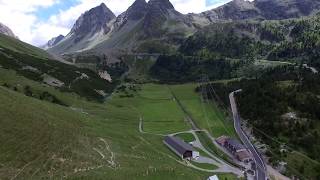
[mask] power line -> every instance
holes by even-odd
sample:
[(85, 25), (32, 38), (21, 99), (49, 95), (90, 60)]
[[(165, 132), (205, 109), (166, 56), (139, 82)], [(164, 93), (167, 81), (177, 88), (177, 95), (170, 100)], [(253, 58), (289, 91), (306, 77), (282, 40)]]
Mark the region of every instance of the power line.
[(261, 134), (262, 134), (266, 137), (273, 141), (274, 142), (275, 142), (281, 145), (285, 145), (286, 147), (292, 151), (294, 151), (300, 153), (305, 156), (309, 158), (312, 162), (320, 164), (320, 162), (319, 162), (316, 160), (312, 159), (307, 155), (303, 153), (298, 150), (297, 150), (283, 142), (279, 141), (267, 134), (263, 131), (257, 128), (252, 124), (248, 122), (247, 122), (250, 126), (251, 124), (251, 127)]
[[(223, 116), (222, 118), (218, 112), (217, 114), (219, 121), (222, 125), (226, 132), (231, 135), (233, 133), (229, 133), (231, 132), (226, 128), (226, 124), (225, 123), (222, 119), (224, 119)], [(212, 97), (213, 95), (212, 93), (209, 88), (209, 92)], [(207, 86), (205, 87), (206, 91), (206, 96), (208, 91), (207, 90)], [(209, 101), (207, 97), (207, 102), (209, 105)], [(209, 79), (208, 76), (205, 78)]]

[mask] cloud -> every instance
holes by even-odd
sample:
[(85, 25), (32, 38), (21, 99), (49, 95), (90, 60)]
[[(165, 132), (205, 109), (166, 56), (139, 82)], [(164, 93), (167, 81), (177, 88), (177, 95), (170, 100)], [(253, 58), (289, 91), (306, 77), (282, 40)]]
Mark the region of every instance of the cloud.
[(38, 8), (42, 8), (52, 6), (53, 4), (58, 2), (58, 0), (30, 0), (26, 1), (16, 0), (0, 0), (0, 21), (11, 28), (17, 36), (18, 36), (23, 40), (30, 43), (32, 42), (33, 31), (33, 27), (37, 22), (37, 17), (33, 14)]
[[(135, 0), (72, 0), (76, 2), (74, 6), (70, 7), (65, 10), (60, 10), (58, 13), (50, 15), (48, 19), (44, 20), (36, 16), (36, 12), (60, 3), (62, 3), (67, 0), (0, 0), (0, 21), (10, 27), (19, 38), (24, 41), (38, 46), (43, 44), (53, 37), (61, 34), (66, 35), (70, 30), (75, 21), (81, 14), (90, 9), (97, 6), (103, 2), (117, 15), (125, 11)], [(172, 3), (179, 12), (184, 13), (198, 13), (215, 7), (231, 0), (214, 0), (213, 5), (209, 7), (206, 4), (206, 0), (171, 0)]]

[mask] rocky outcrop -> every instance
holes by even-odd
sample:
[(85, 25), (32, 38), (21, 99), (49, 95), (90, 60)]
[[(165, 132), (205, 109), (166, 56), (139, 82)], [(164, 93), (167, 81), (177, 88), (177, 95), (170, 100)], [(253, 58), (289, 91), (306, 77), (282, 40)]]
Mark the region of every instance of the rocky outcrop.
[(88, 11), (81, 15), (75, 23), (68, 35), (61, 40), (61, 42), (50, 48), (47, 50), (51, 53), (61, 55), (65, 53), (76, 52), (82, 51), (87, 49), (95, 43), (105, 35), (110, 32), (112, 23), (116, 17), (112, 11), (103, 3), (102, 4)]
[(106, 34), (110, 31), (110, 27), (107, 24), (116, 17), (112, 11), (103, 3), (101, 5), (94, 8), (86, 12), (82, 15), (80, 17), (76, 22), (68, 35), (72, 35), (76, 36), (75, 42), (77, 42), (81, 41), (84, 37), (89, 36), (87, 35), (92, 36), (96, 33), (100, 32), (101, 30)]
[(141, 44), (145, 43), (149, 44), (153, 42), (160, 44), (169, 45), (172, 47), (178, 47), (185, 39), (189, 35), (211, 24), (218, 22), (249, 20), (273, 20), (295, 18), (311, 15), (320, 11), (320, 0), (257, 0), (253, 1), (243, 0), (234, 0), (224, 5), (209, 11), (198, 14), (189, 14), (185, 15), (177, 12), (169, 0), (149, 0), (147, 3), (146, 0), (136, 0), (125, 12), (116, 17), (104, 4), (92, 9), (81, 16), (77, 21), (71, 31), (62, 41), (48, 50), (56, 54), (67, 53), (76, 53), (86, 51), (93, 51), (101, 53), (111, 52), (115, 49), (120, 50), (131, 51), (139, 48)]
[(120, 29), (129, 21), (136, 21), (141, 19), (144, 18), (148, 9), (148, 5), (145, 0), (136, 0), (126, 11), (118, 16), (114, 24), (115, 28), (119, 30)]
[(172, 20), (176, 22), (177, 23), (182, 20), (185, 17), (173, 8), (175, 7), (168, 1), (170, 0), (150, 0), (148, 3), (148, 11), (144, 20), (144, 24), (143, 25), (146, 35), (151, 36), (161, 36), (163, 31), (161, 29), (162, 25), (168, 20)]
[(10, 28), (5, 25), (1, 23), (0, 24), (0, 33), (5, 35), (10, 36), (14, 38), (18, 38), (13, 32)]
[(61, 35), (58, 36), (54, 38), (53, 38), (46, 43), (45, 45), (41, 46), (42, 49), (46, 49), (45, 50), (50, 48), (56, 45), (63, 40), (65, 36)]
[(278, 20), (292, 18), (298, 18), (302, 16), (308, 16), (314, 13), (319, 12), (320, 6), (320, 0), (256, 0), (251, 2), (246, 0), (234, 0), (222, 6), (215, 9), (204, 12), (199, 15), (206, 18), (211, 22), (215, 22), (229, 20), (244, 20), (248, 19), (265, 20)]
[(264, 19), (274, 20), (278, 20), (292, 18), (298, 18), (304, 16), (308, 16), (316, 13), (319, 12), (320, 6), (320, 0), (255, 0), (254, 3), (255, 7), (257, 7), (260, 11)]

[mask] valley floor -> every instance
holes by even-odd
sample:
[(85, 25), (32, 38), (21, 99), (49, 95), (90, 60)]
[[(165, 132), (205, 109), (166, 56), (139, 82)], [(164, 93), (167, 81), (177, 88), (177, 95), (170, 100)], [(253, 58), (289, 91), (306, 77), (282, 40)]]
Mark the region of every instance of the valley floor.
[[(74, 94), (59, 91), (51, 87), (34, 82), (19, 76), (11, 71), (0, 69), (1, 76), (0, 85), (7, 83), (10, 87), (0, 87), (0, 126), (0, 177), (7, 179), (29, 179), (52, 178), (83, 179), (139, 179), (206, 179), (209, 175), (218, 174), (223, 179), (236, 179), (236, 175), (228, 174), (214, 173), (200, 169), (215, 170), (216, 166), (208, 164), (201, 165), (197, 164), (189, 165), (178, 158), (162, 143), (163, 135), (190, 130), (190, 125), (185, 119), (185, 115), (173, 97), (172, 91), (194, 118), (199, 126), (211, 132), (214, 137), (224, 134), (234, 135), (232, 128), (225, 119), (220, 111), (213, 105), (206, 105), (201, 109), (201, 100), (194, 91), (194, 84), (173, 86), (149, 84), (143, 85), (127, 85), (126, 91), (118, 91), (104, 104), (87, 101)], [(47, 91), (64, 101), (68, 106), (57, 105), (23, 95), (23, 87), (28, 84), (35, 91)], [(216, 153), (221, 153), (211, 145), (203, 144), (216, 157)], [(143, 130), (148, 133), (139, 133), (139, 122), (143, 117)], [(194, 166), (200, 166), (200, 168), (191, 168)], [(208, 141), (201, 139), (202, 143)]]

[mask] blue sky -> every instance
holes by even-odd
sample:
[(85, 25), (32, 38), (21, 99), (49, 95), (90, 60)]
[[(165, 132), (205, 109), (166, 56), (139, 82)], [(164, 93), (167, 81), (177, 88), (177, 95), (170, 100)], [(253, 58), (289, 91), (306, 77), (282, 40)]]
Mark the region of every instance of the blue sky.
[(76, 0), (66, 0), (62, 2), (60, 0), (60, 2), (48, 7), (42, 7), (38, 9), (35, 13), (39, 20), (44, 21), (48, 20), (50, 17), (51, 16), (57, 14), (61, 11), (65, 11), (69, 9), (71, 7), (75, 6), (80, 2)]
[(206, 0), (206, 5), (207, 7), (212, 6), (217, 4), (226, 3), (226, 0)]
[[(118, 15), (126, 10), (135, 0), (0, 0), (0, 22), (1, 22), (11, 28), (16, 35), (22, 40), (37, 46), (44, 44), (50, 39), (59, 35), (60, 34), (65, 35), (69, 32), (77, 18), (86, 11), (104, 2), (116, 15)], [(170, 0), (177, 10), (183, 13), (197, 13), (214, 8), (230, 1), (231, 0)]]

